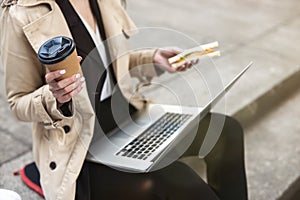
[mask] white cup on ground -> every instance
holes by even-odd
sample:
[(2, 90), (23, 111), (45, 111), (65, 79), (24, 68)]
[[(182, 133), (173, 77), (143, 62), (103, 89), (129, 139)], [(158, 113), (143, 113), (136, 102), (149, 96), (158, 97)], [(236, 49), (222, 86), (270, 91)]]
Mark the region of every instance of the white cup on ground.
[(0, 200), (21, 200), (21, 199), (20, 195), (13, 191), (5, 189), (0, 189)]

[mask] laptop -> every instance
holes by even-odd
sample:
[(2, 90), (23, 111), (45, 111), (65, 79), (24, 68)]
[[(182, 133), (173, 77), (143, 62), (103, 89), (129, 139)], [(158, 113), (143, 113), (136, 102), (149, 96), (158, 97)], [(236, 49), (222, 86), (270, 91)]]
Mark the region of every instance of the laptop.
[(134, 112), (131, 117), (120, 122), (118, 127), (108, 132), (105, 136), (103, 135), (93, 140), (90, 146), (87, 159), (91, 161), (101, 163), (120, 170), (132, 172), (148, 172), (157, 167), (157, 166), (172, 149), (198, 125), (199, 121), (205, 117), (214, 105), (215, 106), (225, 94), (250, 67), (254, 62), (250, 62), (231, 82), (203, 107), (193, 107), (173, 105), (153, 104), (149, 104), (144, 110)]

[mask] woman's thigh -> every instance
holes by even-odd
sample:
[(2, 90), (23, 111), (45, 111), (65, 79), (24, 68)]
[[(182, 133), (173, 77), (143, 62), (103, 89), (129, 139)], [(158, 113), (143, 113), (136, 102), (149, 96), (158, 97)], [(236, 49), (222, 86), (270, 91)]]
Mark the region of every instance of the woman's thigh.
[[(214, 150), (218, 149), (218, 153), (225, 154), (228, 148), (234, 145), (237, 151), (239, 148), (242, 152), (244, 147), (243, 144), (243, 130), (238, 121), (231, 117), (221, 114), (213, 113), (209, 113), (205, 118), (201, 120), (198, 127), (195, 127), (195, 132), (191, 144), (184, 153), (181, 157), (194, 156), (199, 156), (200, 147), (204, 148), (202, 150), (208, 154)], [(206, 146), (202, 146), (205, 140)], [(207, 134), (211, 134), (210, 137), (207, 137)], [(200, 156), (206, 156), (205, 154)]]
[[(244, 161), (244, 143), (243, 130), (238, 121), (237, 121), (231, 117), (219, 114), (210, 114), (199, 124), (199, 128), (196, 136), (192, 143), (192, 144), (184, 154), (184, 156), (192, 156), (199, 155), (200, 147), (203, 148), (204, 143), (210, 142), (210, 149), (205, 145), (206, 155), (203, 154), (203, 149), (201, 149), (201, 156), (205, 156), (204, 160), (205, 160), (207, 167), (207, 179), (209, 184), (221, 199), (247, 199), (247, 185)], [(207, 134), (216, 134), (209, 140), (204, 139)], [(213, 123), (220, 123), (221, 129), (214, 127)], [(215, 137), (217, 134), (220, 137)]]
[(214, 193), (206, 183), (190, 168), (184, 164), (179, 162), (176, 162), (163, 169), (154, 172), (139, 174), (141, 173), (128, 173), (116, 170), (103, 165), (89, 162), (86, 162), (77, 182), (77, 190), (76, 195), (78, 200), (94, 200), (98, 199), (113, 200), (117, 199), (124, 200), (130, 199), (131, 200), (162, 200), (166, 199), (173, 200), (189, 199), (191, 200), (195, 199), (199, 200), (203, 199), (208, 200), (218, 199)]

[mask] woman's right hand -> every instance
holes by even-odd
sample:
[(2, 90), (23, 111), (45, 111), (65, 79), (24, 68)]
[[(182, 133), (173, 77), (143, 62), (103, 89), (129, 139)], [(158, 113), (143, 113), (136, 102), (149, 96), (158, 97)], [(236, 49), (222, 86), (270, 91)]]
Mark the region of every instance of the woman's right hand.
[(79, 74), (76, 74), (68, 78), (58, 81), (55, 80), (60, 77), (67, 72), (64, 70), (57, 70), (59, 71), (50, 72), (45, 75), (45, 77), (46, 81), (49, 86), (49, 90), (51, 91), (53, 95), (56, 99), (59, 105), (63, 104), (70, 101), (70, 100), (82, 90), (86, 79)]

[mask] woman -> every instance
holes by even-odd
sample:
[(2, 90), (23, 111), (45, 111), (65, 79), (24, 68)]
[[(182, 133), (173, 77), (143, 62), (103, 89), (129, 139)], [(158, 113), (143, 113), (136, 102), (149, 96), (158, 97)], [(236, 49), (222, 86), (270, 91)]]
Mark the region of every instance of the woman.
[[(54, 80), (62, 75), (65, 71), (48, 72), (45, 67), (40, 64), (37, 58), (38, 49), (45, 41), (53, 37), (61, 35), (72, 37), (75, 41), (80, 59), (84, 60), (90, 51), (94, 48), (97, 41), (117, 35), (123, 36), (115, 46), (120, 47), (126, 44), (132, 30), (136, 28), (126, 13), (119, 0), (101, 0), (97, 1), (67, 0), (20, 0), (16, 1), (6, 0), (2, 4), (4, 9), (1, 24), (1, 46), (2, 60), (6, 70), (6, 86), (7, 96), (11, 109), (19, 120), (33, 122), (33, 149), (35, 161), (41, 174), (41, 183), (46, 199), (136, 199), (216, 199), (214, 193), (200, 180), (186, 168), (177, 163), (159, 171), (147, 174), (130, 174), (116, 171), (102, 165), (85, 161), (88, 146), (92, 140), (95, 119), (95, 115), (88, 94), (85, 82), (89, 80), (90, 73), (83, 69), (84, 78), (76, 75), (58, 82)], [(230, 118), (226, 118), (224, 132), (217, 144), (206, 160), (208, 165), (208, 179), (210, 186), (214, 189), (221, 199), (247, 199), (243, 154), (243, 133), (237, 122)], [(139, 65), (149, 64), (147, 68), (132, 74), (145, 81), (149, 81), (154, 76), (159, 75), (163, 71), (176, 72), (168, 63), (166, 59), (180, 53), (172, 49), (167, 51), (158, 49), (133, 52), (124, 56), (112, 65), (116, 81), (119, 81), (130, 70)], [(198, 130), (197, 139), (185, 155), (191, 155), (198, 151), (203, 138)], [(137, 97), (129, 102), (138, 109), (143, 107), (144, 99)], [(115, 54), (119, 49), (109, 45), (110, 49), (100, 56), (103, 61), (110, 54)], [(127, 99), (131, 95), (127, 85), (122, 85), (123, 94)], [(187, 63), (176, 70), (181, 71), (190, 67), (192, 63)], [(110, 95), (109, 91), (99, 103), (104, 105)], [(201, 125), (202, 129), (207, 128), (209, 117)], [(181, 177), (180, 181), (174, 180), (174, 173)], [(106, 78), (104, 84), (115, 80)], [(237, 145), (234, 149), (231, 142)]]

